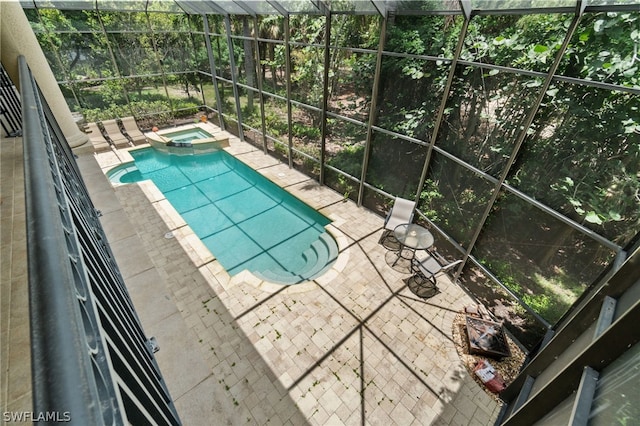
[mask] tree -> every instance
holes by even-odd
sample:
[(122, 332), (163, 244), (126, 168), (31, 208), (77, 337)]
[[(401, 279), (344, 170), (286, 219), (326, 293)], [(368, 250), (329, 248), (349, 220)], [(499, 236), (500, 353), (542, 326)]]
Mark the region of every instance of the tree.
[[(251, 35), (251, 30), (248, 17), (243, 15), (242, 18), (242, 23), (243, 35), (245, 38), (243, 41), (244, 61), (245, 73), (247, 81), (247, 85), (250, 87), (257, 87), (256, 82), (256, 70), (254, 56), (253, 44), (249, 38)], [(247, 108), (251, 113), (254, 108), (254, 92), (251, 90), (247, 90)]]
[[(637, 94), (595, 88), (577, 84), (555, 83), (547, 92), (541, 109), (527, 138), (515, 181), (527, 192), (533, 193), (557, 210), (621, 245), (625, 245), (640, 229), (640, 101)], [(590, 14), (584, 17), (560, 70), (565, 75), (612, 82), (622, 86), (632, 87), (637, 85), (639, 80), (637, 48), (640, 44), (637, 14)], [(621, 37), (622, 31), (632, 37)]]

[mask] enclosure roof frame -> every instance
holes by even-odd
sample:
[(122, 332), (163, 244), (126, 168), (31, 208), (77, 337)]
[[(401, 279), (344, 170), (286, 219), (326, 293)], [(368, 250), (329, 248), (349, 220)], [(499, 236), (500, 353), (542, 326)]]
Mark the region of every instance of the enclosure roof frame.
[(318, 15), (335, 14), (358, 15), (379, 15), (385, 18), (388, 14), (399, 15), (464, 15), (467, 19), (475, 15), (571, 13), (614, 11), (637, 11), (640, 7), (640, 0), (555, 0), (549, 3), (541, 2), (539, 7), (524, 6), (524, 2), (512, 2), (510, 8), (500, 1), (484, 2), (477, 0), (459, 0), (455, 3), (444, 0), (279, 0), (143, 0), (20, 0), (21, 7), (29, 9), (90, 10), (114, 11), (182, 13), (193, 15), (248, 15), (254, 17), (262, 15), (278, 14), (283, 16), (297, 14)]

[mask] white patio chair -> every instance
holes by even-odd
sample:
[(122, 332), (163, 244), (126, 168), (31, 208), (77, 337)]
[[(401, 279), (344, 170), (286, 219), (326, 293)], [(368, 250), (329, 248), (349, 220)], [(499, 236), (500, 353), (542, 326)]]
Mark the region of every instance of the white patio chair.
[(413, 275), (403, 280), (408, 286), (411, 291), (418, 296), (426, 299), (435, 295), (440, 292), (437, 286), (437, 277), (448, 272), (456, 266), (462, 263), (462, 259), (449, 262), (442, 256), (433, 250), (426, 258), (422, 259), (414, 258), (412, 262)]
[(385, 219), (383, 232), (379, 241), (379, 243), (389, 249), (394, 250), (399, 249), (399, 245), (393, 234), (393, 230), (399, 225), (402, 224), (411, 223), (413, 219), (416, 202), (403, 198), (398, 197), (397, 196), (391, 209), (388, 213)]

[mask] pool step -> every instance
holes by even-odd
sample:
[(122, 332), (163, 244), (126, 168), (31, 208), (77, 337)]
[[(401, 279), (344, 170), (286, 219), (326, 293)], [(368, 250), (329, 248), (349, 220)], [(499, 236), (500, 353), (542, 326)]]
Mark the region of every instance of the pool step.
[(318, 262), (318, 252), (312, 246), (303, 252), (302, 256), (305, 262), (303, 267), (295, 273), (285, 269), (277, 267), (260, 273), (256, 273), (257, 276), (262, 276), (260, 277), (272, 281), (289, 284), (294, 284), (305, 280), (308, 275), (308, 271), (312, 269)]
[(324, 262), (323, 251), (317, 247), (318, 241), (314, 241), (308, 249), (303, 253), (303, 257), (305, 260), (305, 265), (298, 272), (299, 275), (306, 278), (313, 275), (313, 270), (318, 263)]
[(294, 274), (289, 271), (279, 268), (257, 272), (253, 272), (254, 275), (261, 279), (272, 282), (284, 284), (296, 284), (304, 281), (304, 278), (297, 274)]
[(318, 251), (314, 248), (312, 243), (310, 247), (303, 252), (302, 256), (305, 262), (305, 266), (298, 271), (298, 274), (302, 276), (306, 276), (310, 269), (311, 269), (320, 261)]
[(321, 275), (329, 269), (338, 256), (338, 248), (336, 243), (332, 236), (327, 233), (324, 233), (319, 236), (319, 240), (314, 243), (319, 256), (320, 261), (316, 263), (315, 268), (309, 273), (309, 279), (315, 278)]
[(339, 253), (339, 249), (337, 244), (334, 238), (329, 234), (325, 232), (318, 237), (324, 242), (328, 249), (328, 262), (334, 262), (337, 258)]
[(311, 244), (313, 249), (317, 254), (318, 259), (310, 268), (306, 273), (306, 278), (311, 279), (316, 278), (319, 274), (327, 265), (330, 261), (330, 251), (329, 246), (326, 241), (321, 238)]
[(330, 268), (333, 262), (337, 259), (338, 253), (338, 248), (336, 243), (332, 236), (326, 233), (320, 235), (318, 240), (314, 241), (308, 249), (304, 251), (302, 255), (305, 261), (305, 266), (296, 273), (280, 268), (274, 268), (270, 270), (253, 273), (261, 279), (284, 284), (295, 284), (304, 281), (313, 279), (321, 275)]
[[(337, 253), (337, 247), (332, 237), (326, 233), (320, 234), (319, 239), (313, 242), (310, 247), (303, 253), (306, 263), (302, 269), (298, 271), (299, 275), (307, 280), (311, 280), (320, 275), (328, 264), (331, 264), (335, 259), (334, 252)], [(335, 250), (331, 249), (335, 246)]]

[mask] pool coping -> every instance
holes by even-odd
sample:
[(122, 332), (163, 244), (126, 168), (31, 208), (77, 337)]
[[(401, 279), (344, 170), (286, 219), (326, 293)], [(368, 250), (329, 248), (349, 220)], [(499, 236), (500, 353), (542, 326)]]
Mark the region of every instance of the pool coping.
[[(327, 217), (331, 222), (323, 228), (333, 237), (338, 247), (338, 255), (329, 268), (325, 272), (311, 280), (307, 280), (294, 284), (275, 283), (261, 278), (246, 270), (231, 276), (157, 187), (151, 180), (144, 180), (135, 183), (142, 191), (170, 231), (166, 234), (164, 238), (175, 238), (196, 267), (201, 270), (206, 269), (213, 276), (206, 277), (211, 286), (215, 275), (216, 281), (226, 290), (238, 284), (248, 283), (263, 291), (270, 293), (283, 292), (293, 294), (317, 289), (316, 283), (324, 283), (328, 282), (341, 273), (347, 265), (350, 255), (348, 239), (333, 223), (335, 218)], [(94, 153), (103, 172), (113, 187), (132, 184), (112, 182), (108, 177), (108, 173), (116, 167), (129, 163), (133, 163), (134, 159), (130, 152), (155, 146), (147, 143), (133, 147), (126, 147), (115, 151), (115, 158), (113, 158), (114, 153)], [(260, 151), (255, 147), (232, 136), (209, 123), (197, 123), (196, 125), (190, 124), (155, 132), (175, 132), (195, 127), (201, 127), (209, 133), (228, 136), (227, 146), (221, 148), (238, 160), (255, 171), (268, 180), (317, 211), (310, 202), (299, 195), (294, 194), (272, 180), (230, 151), (230, 139), (235, 139), (235, 143), (245, 144), (253, 150)]]

